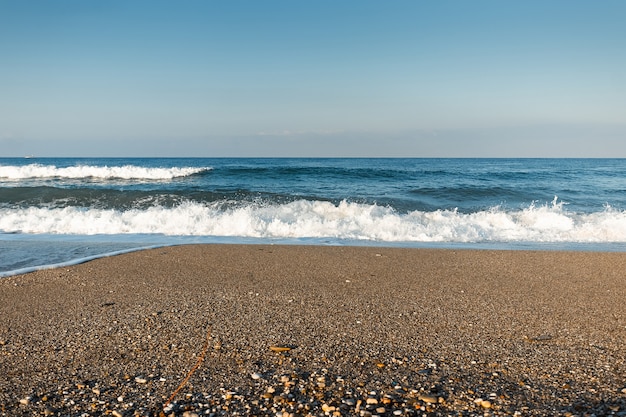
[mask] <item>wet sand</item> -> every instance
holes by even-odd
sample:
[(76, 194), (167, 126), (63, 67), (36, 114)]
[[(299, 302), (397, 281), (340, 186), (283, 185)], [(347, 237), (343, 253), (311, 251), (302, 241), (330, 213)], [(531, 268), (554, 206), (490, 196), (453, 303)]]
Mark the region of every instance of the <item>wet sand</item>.
[[(0, 279), (0, 415), (117, 416), (160, 415), (165, 405), (164, 415), (486, 415), (626, 415), (626, 253), (494, 251), (292, 246), (191, 245), (148, 250), (92, 261), (84, 264)], [(196, 364), (200, 364), (169, 406), (165, 403)], [(286, 348), (276, 353), (270, 347)]]

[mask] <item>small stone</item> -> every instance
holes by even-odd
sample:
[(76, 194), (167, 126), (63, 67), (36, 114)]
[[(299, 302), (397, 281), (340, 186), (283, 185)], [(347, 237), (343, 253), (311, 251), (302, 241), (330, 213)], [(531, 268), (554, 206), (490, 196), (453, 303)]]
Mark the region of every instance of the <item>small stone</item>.
[(200, 416), (196, 413), (190, 411), (186, 411), (183, 413), (183, 417), (198, 417)]
[(257, 374), (256, 372), (251, 374), (251, 378), (254, 380), (258, 380), (262, 378), (262, 375), (258, 373)]
[(377, 407), (375, 411), (379, 414), (384, 414), (386, 411), (385, 407)]
[(122, 396), (118, 396), (117, 399), (117, 401), (121, 403), (122, 402), (124, 401), (124, 397)]
[(46, 408), (44, 411), (44, 415), (49, 416), (50, 416), (54, 415), (54, 411), (50, 408)]
[(23, 398), (19, 400), (19, 403), (23, 405), (29, 405), (30, 403), (30, 398), (28, 397), (24, 398)]
[(419, 395), (418, 398), (420, 400), (427, 403), (433, 404), (438, 402), (438, 397), (433, 395)]
[(400, 416), (398, 415), (402, 415), (403, 411), (402, 413), (402, 410), (394, 410), (393, 413), (393, 415)]
[(135, 379), (135, 383), (136, 382), (140, 384), (145, 384), (147, 383), (147, 379), (146, 379), (142, 377), (136, 377)]
[(112, 416), (117, 417), (123, 417), (123, 414), (120, 412), (116, 410), (113, 410), (111, 413)]
[(343, 403), (349, 406), (354, 406), (356, 403), (357, 402), (353, 399), (351, 398), (347, 398), (342, 400)]
[(371, 405), (378, 404), (378, 400), (375, 398), (367, 398), (366, 400), (366, 404)]
[(335, 410), (335, 407), (327, 404), (323, 404), (321, 407), (323, 412), (330, 412)]
[(482, 398), (478, 398), (474, 400), (474, 403), (484, 408), (491, 408), (492, 404), (491, 402), (487, 400), (483, 400)]
[(96, 396), (99, 396), (101, 392), (100, 389), (96, 388), (93, 388), (92, 391)]

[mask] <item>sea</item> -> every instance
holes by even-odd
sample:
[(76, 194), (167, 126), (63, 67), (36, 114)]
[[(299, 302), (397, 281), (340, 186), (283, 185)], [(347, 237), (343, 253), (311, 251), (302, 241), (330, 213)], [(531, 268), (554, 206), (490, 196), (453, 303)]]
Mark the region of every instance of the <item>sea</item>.
[(233, 244), (344, 245), (467, 249), (626, 251), (626, 159), (477, 159), (245, 158), (0, 158), (0, 277), (46, 268), (62, 266), (139, 249), (194, 243)]

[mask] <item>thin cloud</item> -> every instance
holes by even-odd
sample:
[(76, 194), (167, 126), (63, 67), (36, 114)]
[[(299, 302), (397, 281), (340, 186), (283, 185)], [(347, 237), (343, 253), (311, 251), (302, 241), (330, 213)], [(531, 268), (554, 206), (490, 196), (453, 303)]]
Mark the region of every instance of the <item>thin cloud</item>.
[(303, 136), (314, 135), (322, 136), (338, 134), (346, 133), (346, 131), (341, 129), (331, 130), (290, 130), (286, 129), (281, 131), (261, 131), (256, 133), (257, 136), (285, 137)]

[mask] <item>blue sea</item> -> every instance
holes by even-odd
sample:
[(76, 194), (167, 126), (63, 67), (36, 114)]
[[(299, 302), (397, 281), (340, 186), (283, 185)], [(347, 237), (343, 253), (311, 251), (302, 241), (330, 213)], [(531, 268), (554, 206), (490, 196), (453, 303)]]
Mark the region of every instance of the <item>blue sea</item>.
[(73, 263), (141, 248), (190, 243), (253, 243), (510, 249), (626, 251), (626, 159), (270, 159), (152, 158), (146, 159), (0, 158), (0, 276)]

